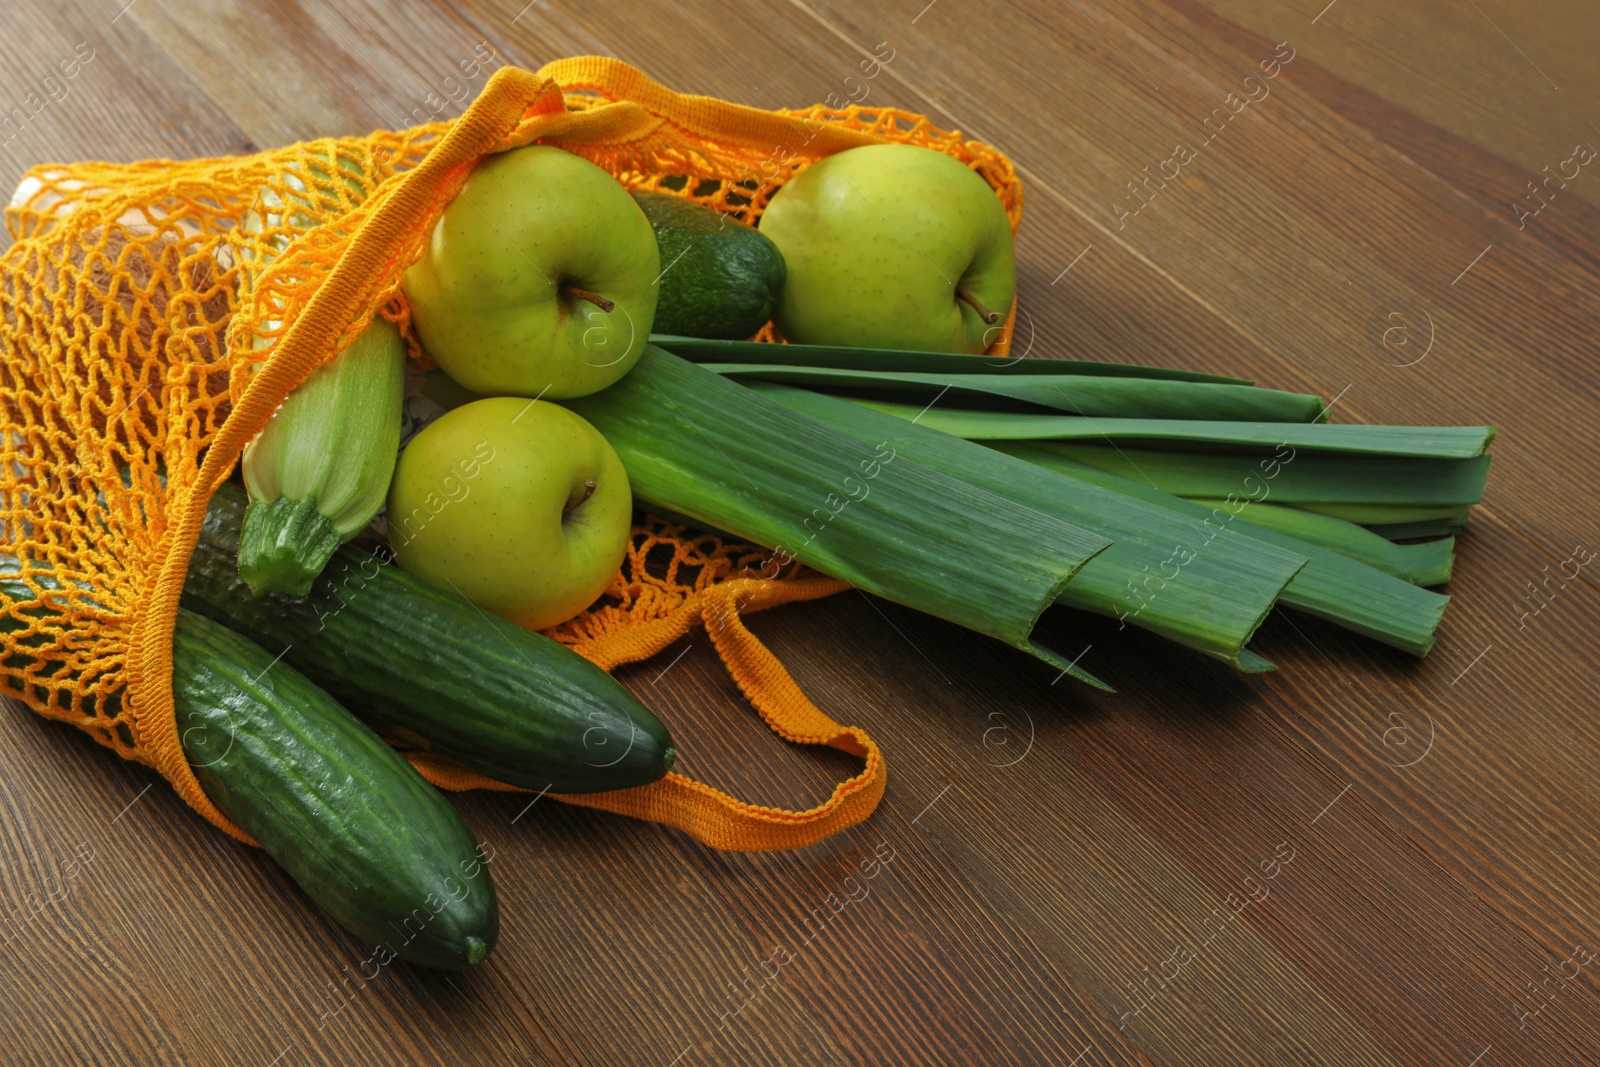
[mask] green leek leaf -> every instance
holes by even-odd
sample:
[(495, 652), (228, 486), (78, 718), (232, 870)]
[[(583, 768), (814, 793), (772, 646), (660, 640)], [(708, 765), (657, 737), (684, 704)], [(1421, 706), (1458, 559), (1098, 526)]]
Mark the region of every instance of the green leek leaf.
[(1344, 519), (1364, 526), (1413, 523), (1455, 523), (1457, 529), (1464, 525), (1470, 509), (1464, 506), (1442, 505), (1370, 504), (1365, 503), (1308, 501), (1294, 504), (1309, 511)]
[(1209, 509), (1129, 479), (1066, 458), (1046, 450), (1017, 443), (1010, 453), (1052, 470), (1156, 504), (1213, 527), (1223, 528), (1244, 540), (1299, 552), (1307, 556), (1310, 562), (1290, 581), (1282, 593), (1282, 602), (1420, 657), (1426, 655), (1434, 643), (1436, 630), (1449, 598), (1406, 582), (1346, 556), (1261, 526), (1232, 520), (1255, 505), (1235, 501), (1238, 512)]
[(944, 374), (1085, 375), (1215, 383), (1250, 386), (1251, 380), (1184, 370), (1124, 364), (1063, 359), (988, 356), (925, 351), (854, 348), (834, 346), (794, 344), (773, 345), (762, 342), (714, 340), (653, 334), (649, 340), (667, 350), (696, 363), (759, 363), (788, 366)]
[(949, 392), (954, 400), (974, 394), (998, 396), (1086, 416), (1314, 423), (1324, 412), (1319, 397), (1236, 385), (1104, 376), (1070, 375), (947, 374), (724, 363), (705, 366), (725, 376), (814, 387), (822, 386), (887, 389), (926, 397), (929, 403)]
[(956, 409), (941, 405), (924, 410), (917, 406), (851, 398), (855, 402), (907, 419), (920, 416), (919, 424), (971, 440), (1046, 440), (1112, 442), (1122, 445), (1176, 451), (1263, 453), (1285, 446), (1301, 451), (1441, 458), (1468, 458), (1482, 455), (1495, 436), (1494, 427), (1422, 427), (1351, 424), (1300, 424), (1164, 419), (1120, 419)]
[[(1448, 538), (1417, 544), (1399, 545), (1361, 526), (1341, 519), (1304, 510), (1296, 507), (1269, 503), (1253, 503), (1238, 515), (1238, 520), (1265, 527), (1355, 559), (1416, 585), (1429, 586), (1448, 582), (1452, 570), (1454, 539)], [(1226, 500), (1194, 500), (1205, 508), (1227, 510)]]
[[(1371, 505), (1438, 508), (1446, 512), (1481, 501), (1491, 457), (1485, 455), (1465, 460), (1300, 453), (1291, 447), (1277, 452), (1268, 461), (1276, 474), (1263, 480), (1260, 456), (1168, 452), (1069, 442), (1030, 442), (1026, 448), (1041, 450), (1145, 483), (1172, 495), (1201, 498), (1222, 498), (1267, 492), (1272, 502), (1296, 504), (1319, 510), (1318, 505)], [(1014, 443), (998, 441), (992, 447), (1011, 452)]]
[(1203, 524), (1123, 494), (1069, 478), (969, 442), (821, 394), (763, 382), (755, 388), (787, 406), (861, 440), (888, 441), (897, 453), (955, 478), (988, 488), (1007, 498), (1111, 538), (1112, 545), (1088, 561), (1058, 597), (1057, 603), (1109, 616), (1156, 632), (1243, 669), (1260, 668), (1260, 657), (1241, 658), (1244, 646), (1289, 581), (1306, 564), (1307, 556), (1208, 532)]
[(1363, 527), (1391, 541), (1402, 541), (1450, 536), (1459, 533), (1466, 524), (1468, 512), (1464, 510), (1446, 518), (1386, 523), (1362, 523)]
[[(594, 425), (619, 453), (637, 498), (775, 550), (766, 571), (774, 574), (788, 556), (880, 596), (1000, 639), (1060, 666), (1060, 658), (1036, 648), (1030, 634), (1037, 618), (1088, 560), (1110, 546), (1107, 539), (900, 456), (885, 442), (866, 443), (794, 412), (739, 384), (649, 345), (635, 368), (621, 381), (600, 393), (563, 402)], [(1071, 672), (1091, 684), (1106, 687), (1079, 666)]]

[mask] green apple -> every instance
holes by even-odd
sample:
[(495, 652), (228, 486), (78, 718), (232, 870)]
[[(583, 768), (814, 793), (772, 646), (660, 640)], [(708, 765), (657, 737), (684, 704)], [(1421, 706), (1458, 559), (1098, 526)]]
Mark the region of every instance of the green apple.
[(984, 351), (998, 336), (1015, 297), (1015, 254), (1009, 220), (995, 192), (979, 175), (954, 158), (931, 149), (907, 145), (872, 145), (847, 150), (819, 160), (791, 179), (770, 199), (758, 228), (779, 247), (789, 271), (774, 320), (786, 339), (800, 343), (975, 353)]
[(491, 156), (479, 163), (432, 230), (419, 260), (407, 270), (401, 281), (417, 336), (436, 363), (461, 385), (479, 394), (554, 399), (582, 396), (603, 389), (632, 369), (650, 333), (658, 295), (659, 256), (652, 226), (629, 192), (605, 170), (558, 147), (535, 145)]
[(531, 629), (546, 629), (577, 615), (603, 593), (617, 573), (630, 541), (632, 505), (628, 476), (613, 448), (589, 422), (567, 409), (544, 400), (500, 397), (477, 400), (446, 413), (415, 436), (400, 456), (388, 502), (389, 540), (400, 566), (431, 584)]

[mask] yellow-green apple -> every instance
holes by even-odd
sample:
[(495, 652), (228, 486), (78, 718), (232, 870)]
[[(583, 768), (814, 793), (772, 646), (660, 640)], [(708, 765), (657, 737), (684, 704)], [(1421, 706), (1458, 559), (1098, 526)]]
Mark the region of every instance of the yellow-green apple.
[(389, 543), (401, 566), (424, 580), (531, 629), (545, 629), (577, 615), (606, 590), (624, 558), (630, 536), (632, 503), (628, 477), (615, 451), (589, 422), (567, 409), (544, 400), (500, 397), (477, 400), (448, 412), (422, 430), (402, 452), (388, 500)]
[(998, 335), (1015, 297), (1015, 254), (1009, 220), (995, 192), (979, 175), (954, 158), (931, 149), (907, 145), (873, 145), (851, 149), (821, 159), (792, 178), (771, 198), (758, 226), (780, 249), (789, 272), (774, 319), (786, 339), (800, 343), (975, 353), (983, 351)]
[(432, 230), (420, 259), (405, 272), (402, 283), (419, 340), (441, 368), (464, 387), (484, 395), (566, 398), (592, 394), (617, 380), (636, 363), (651, 329), (657, 300), (660, 263), (654, 232), (642, 210), (618, 180), (596, 165), (558, 147), (535, 145), (491, 156), (479, 163)]

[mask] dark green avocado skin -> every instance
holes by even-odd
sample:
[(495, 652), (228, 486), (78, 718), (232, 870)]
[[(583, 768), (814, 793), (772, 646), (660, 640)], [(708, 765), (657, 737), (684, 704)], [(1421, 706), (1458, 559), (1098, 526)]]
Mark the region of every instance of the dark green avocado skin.
[(634, 189), (632, 194), (646, 215), (656, 235), (663, 270), (653, 332), (700, 338), (737, 340), (752, 337), (772, 318), (786, 277), (786, 265), (776, 245), (763, 234), (704, 205), (667, 193)]

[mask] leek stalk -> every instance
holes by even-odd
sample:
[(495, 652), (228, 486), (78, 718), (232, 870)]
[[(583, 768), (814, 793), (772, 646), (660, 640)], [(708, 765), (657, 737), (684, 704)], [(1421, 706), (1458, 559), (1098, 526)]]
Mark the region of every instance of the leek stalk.
[(756, 390), (841, 432), (866, 440), (891, 442), (897, 453), (955, 478), (1002, 491), (1007, 498), (1110, 538), (1111, 546), (1087, 562), (1057, 599), (1057, 603), (1109, 616), (1145, 628), (1245, 670), (1270, 669), (1266, 662), (1243, 648), (1290, 580), (1308, 562), (1305, 554), (1218, 535), (1200, 523), (1116, 491), (1064, 477), (1020, 459), (829, 396), (771, 383), (756, 383)]
[(637, 498), (774, 550), (758, 573), (774, 573), (792, 558), (872, 593), (1000, 639), (1104, 689), (1104, 683), (1030, 638), (1035, 620), (1088, 561), (1110, 545), (1109, 539), (1008, 500), (1003, 485), (986, 489), (943, 474), (896, 453), (888, 442), (867, 443), (829, 428), (739, 384), (650, 345), (628, 376), (602, 392), (563, 402), (594, 425), (620, 455)]

